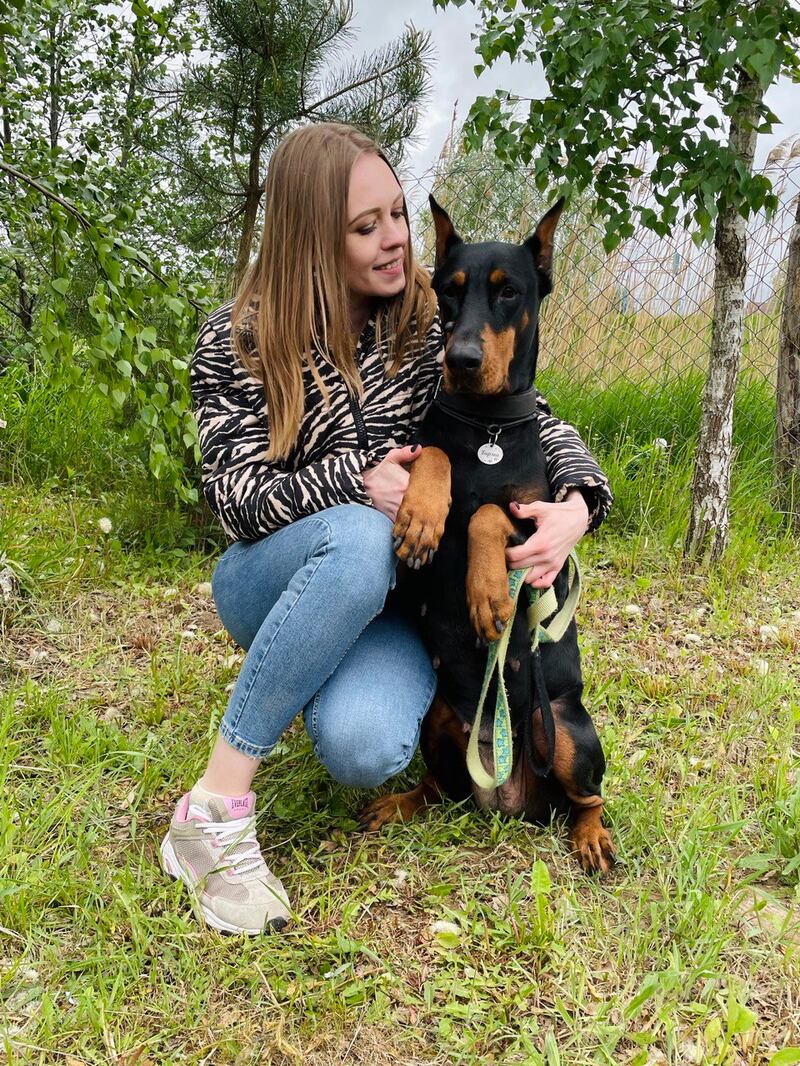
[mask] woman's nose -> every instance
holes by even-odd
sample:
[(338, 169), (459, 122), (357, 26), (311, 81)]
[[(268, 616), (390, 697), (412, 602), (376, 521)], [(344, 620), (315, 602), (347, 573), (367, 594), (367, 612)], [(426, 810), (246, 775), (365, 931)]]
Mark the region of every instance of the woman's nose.
[(387, 228), (384, 234), (383, 246), (389, 249), (400, 246), (404, 246), (408, 241), (408, 228), (404, 220), (393, 220)]

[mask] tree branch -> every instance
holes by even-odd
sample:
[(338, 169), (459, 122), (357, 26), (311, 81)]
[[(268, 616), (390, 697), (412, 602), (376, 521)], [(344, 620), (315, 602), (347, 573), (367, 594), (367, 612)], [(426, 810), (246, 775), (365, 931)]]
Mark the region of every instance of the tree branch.
[[(43, 185), (39, 181), (0, 159), (0, 169), (37, 191), (47, 199), (60, 205), (80, 223), (84, 230), (88, 232), (94, 225), (91, 219), (86, 215), (71, 201)], [(161, 284), (166, 287), (169, 283), (137, 253), (129, 257), (142, 269)], [(185, 293), (184, 297), (193, 308), (202, 313), (205, 309)]]

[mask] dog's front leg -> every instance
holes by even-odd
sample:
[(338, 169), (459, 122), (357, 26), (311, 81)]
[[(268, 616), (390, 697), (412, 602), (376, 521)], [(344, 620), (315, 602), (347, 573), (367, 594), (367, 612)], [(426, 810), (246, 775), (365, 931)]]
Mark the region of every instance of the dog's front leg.
[(498, 640), (513, 611), (513, 603), (509, 595), (505, 550), (515, 531), (511, 520), (500, 507), (494, 504), (485, 504), (478, 509), (470, 520), (468, 531), (468, 562), (466, 584), (466, 594), (471, 623), (478, 637), (486, 642)]
[(410, 480), (397, 514), (393, 529), (396, 553), (400, 559), (417, 569), (432, 558), (440, 543), (451, 501), (451, 470), (449, 458), (441, 449), (432, 446), (423, 448), (421, 455), (413, 463), (410, 470)]

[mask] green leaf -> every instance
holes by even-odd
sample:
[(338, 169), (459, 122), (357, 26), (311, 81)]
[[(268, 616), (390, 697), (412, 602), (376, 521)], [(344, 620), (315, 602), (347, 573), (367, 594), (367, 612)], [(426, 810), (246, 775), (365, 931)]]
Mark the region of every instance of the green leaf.
[(791, 1066), (800, 1062), (800, 1047), (792, 1046), (783, 1049), (775, 1053), (769, 1060), (768, 1066)]
[(551, 878), (547, 866), (541, 859), (537, 859), (533, 865), (531, 873), (531, 888), (533, 893), (538, 896), (550, 894), (551, 888)]
[(63, 277), (51, 279), (50, 284), (53, 289), (61, 295), (65, 295), (69, 289), (71, 284), (70, 279)]
[(757, 1020), (757, 1015), (752, 1011), (740, 1004), (734, 1002), (729, 1008), (727, 1026), (729, 1034), (736, 1035), (744, 1033), (750, 1030)]
[(459, 945), (459, 939), (458, 935), (451, 931), (442, 931), (436, 933), (435, 936), (438, 943), (449, 949), (456, 949)]
[(625, 1007), (624, 1012), (625, 1019), (629, 1019), (634, 1016), (645, 1002), (654, 995), (658, 988), (660, 976), (658, 973), (651, 973), (646, 975), (638, 992)]

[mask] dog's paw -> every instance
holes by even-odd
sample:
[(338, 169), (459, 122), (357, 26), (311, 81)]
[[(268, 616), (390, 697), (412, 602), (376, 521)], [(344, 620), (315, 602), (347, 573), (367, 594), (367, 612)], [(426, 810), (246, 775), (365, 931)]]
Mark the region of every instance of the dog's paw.
[(390, 794), (378, 797), (366, 806), (358, 815), (358, 829), (363, 832), (375, 832), (381, 829), (384, 825), (408, 820), (413, 814), (415, 809), (409, 809), (408, 794)]
[(440, 543), (444, 530), (449, 504), (445, 507), (431, 500), (422, 503), (404, 499), (400, 507), (393, 527), (394, 549), (400, 560), (415, 569), (431, 561)]
[(572, 832), (572, 841), (573, 851), (579, 863), (585, 872), (589, 874), (607, 874), (616, 861), (615, 852), (612, 838), (608, 830), (600, 824), (576, 825)]
[(480, 642), (488, 643), (498, 641), (513, 613), (514, 606), (505, 582), (494, 588), (487, 588), (476, 583), (468, 582), (467, 593), (467, 603), (472, 626)]

